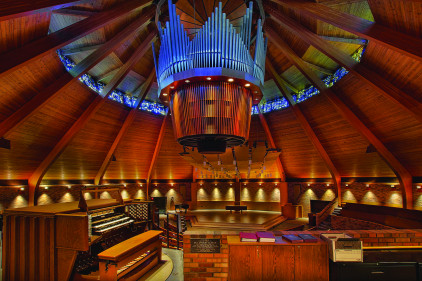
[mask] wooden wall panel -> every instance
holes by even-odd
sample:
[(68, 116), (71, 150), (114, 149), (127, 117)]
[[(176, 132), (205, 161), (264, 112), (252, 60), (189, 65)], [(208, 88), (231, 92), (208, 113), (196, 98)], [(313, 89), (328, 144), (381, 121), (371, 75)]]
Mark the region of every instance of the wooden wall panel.
[(117, 160), (110, 162), (109, 166), (104, 176), (104, 179), (145, 179), (147, 176), (149, 167), (154, 151), (163, 117), (146, 112), (138, 111), (134, 121), (121, 141), (114, 154)]
[(334, 86), (334, 90), (337, 94), (349, 107), (385, 145), (409, 171), (414, 176), (418, 176), (422, 175), (422, 125), (408, 113), (404, 111), (397, 105), (376, 92), (368, 86), (362, 83), (352, 75), (348, 75)]
[(0, 178), (5, 179), (27, 179), (47, 154), (51, 148), (60, 138), (77, 118), (96, 95), (79, 82), (72, 84), (66, 91), (59, 94), (55, 97), (45, 106), (27, 120), (6, 135), (7, 138), (11, 140), (11, 150), (0, 149), (0, 162), (5, 163), (5, 168), (0, 170)]
[(422, 35), (422, 1), (392, 0), (368, 0), (369, 5), (376, 22), (383, 25), (390, 27), (398, 31), (420, 38)]
[(366, 153), (369, 142), (356, 131), (336, 110), (325, 96), (317, 95), (307, 101), (300, 103), (300, 107), (321, 143), (323, 145), (342, 177), (354, 177), (359, 175), (361, 177), (394, 177), (395, 175), (378, 153)]
[(44, 177), (44, 179), (94, 179), (99, 168), (122, 124), (128, 112), (127, 108), (120, 104), (108, 99), (104, 104), (84, 127), (73, 139), (61, 155), (52, 165)]
[(309, 140), (290, 108), (283, 110), (270, 113), (265, 115), (270, 129), (273, 133), (274, 140), (277, 146), (282, 149), (281, 158), (287, 177), (296, 178), (319, 178), (331, 178), (331, 176), (323, 161)]
[(2, 53), (15, 49), (24, 45), (34, 40), (47, 35), (48, 29), (49, 28), (51, 12), (45, 12), (41, 13), (38, 13), (31, 15), (3, 21), (0, 21), (0, 53)]
[(33, 62), (11, 73), (0, 78), (0, 120), (3, 120), (10, 115), (42, 90), (48, 86), (59, 77), (63, 74), (65, 70), (55, 53), (51, 53), (51, 54), (44, 56), (41, 60)]
[(372, 42), (370, 42), (367, 47), (364, 55), (362, 61), (363, 64), (367, 65), (396, 86), (422, 103), (422, 64), (415, 60), (405, 55), (400, 54), (379, 44)]
[(172, 123), (170, 116), (167, 119), (164, 138), (162, 142), (161, 149), (151, 174), (151, 179), (192, 179), (192, 174), (193, 170), (192, 166), (179, 155), (179, 153), (183, 152), (183, 147), (176, 142), (175, 136), (173, 132)]

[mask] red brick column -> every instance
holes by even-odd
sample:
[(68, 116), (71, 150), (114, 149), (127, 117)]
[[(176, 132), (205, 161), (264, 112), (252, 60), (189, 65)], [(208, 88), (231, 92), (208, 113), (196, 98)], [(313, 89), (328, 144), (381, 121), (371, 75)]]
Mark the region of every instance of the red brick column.
[[(184, 280), (189, 281), (220, 281), (227, 280), (228, 276), (228, 252), (227, 235), (193, 235), (185, 234), (183, 238), (184, 244)], [(191, 253), (191, 245), (190, 238), (205, 238), (220, 239), (221, 249), (220, 253)]]

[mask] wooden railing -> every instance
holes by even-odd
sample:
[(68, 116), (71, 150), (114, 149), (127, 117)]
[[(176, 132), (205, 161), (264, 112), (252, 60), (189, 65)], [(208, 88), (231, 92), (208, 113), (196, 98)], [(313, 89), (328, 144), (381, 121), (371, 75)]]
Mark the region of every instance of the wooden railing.
[(100, 261), (99, 263), (100, 281), (131, 280), (137, 280), (157, 264), (161, 261), (161, 242), (158, 236), (163, 232), (161, 231), (151, 230), (124, 241), (102, 252), (98, 256)]
[(330, 202), (322, 211), (316, 214), (316, 226), (318, 227), (332, 212), (337, 205), (338, 199), (336, 198)]

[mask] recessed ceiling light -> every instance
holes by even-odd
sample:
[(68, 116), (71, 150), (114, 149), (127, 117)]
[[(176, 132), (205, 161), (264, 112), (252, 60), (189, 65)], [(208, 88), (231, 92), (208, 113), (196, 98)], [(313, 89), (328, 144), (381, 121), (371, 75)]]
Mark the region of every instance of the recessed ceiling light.
[(211, 77), (207, 77), (206, 80), (211, 80)]
[(255, 100), (259, 100), (259, 98), (255, 98)]
[(167, 96), (167, 93), (163, 93), (163, 96)]
[(244, 85), (246, 86), (244, 87), (249, 87), (251, 85), (248, 83)]
[(185, 80), (186, 83), (190, 83), (190, 80)]
[(174, 89), (174, 86), (170, 86), (171, 89)]
[(229, 82), (233, 82), (235, 80), (233, 78), (229, 78), (228, 81)]

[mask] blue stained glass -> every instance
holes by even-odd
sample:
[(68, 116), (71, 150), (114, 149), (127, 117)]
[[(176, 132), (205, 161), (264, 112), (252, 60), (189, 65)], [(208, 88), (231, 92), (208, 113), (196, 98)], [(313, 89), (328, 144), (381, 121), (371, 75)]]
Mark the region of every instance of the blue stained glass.
[[(121, 91), (116, 89), (110, 94), (108, 98), (112, 100), (120, 103), (132, 108), (135, 106), (136, 98), (126, 94)], [(168, 110), (167, 107), (161, 104), (145, 100), (144, 100), (140, 106), (140, 110), (150, 112), (159, 115), (166, 115)], [(106, 84), (96, 81), (90, 74), (83, 74), (79, 79), (81, 82), (97, 93), (101, 94)], [(58, 50), (57, 52), (60, 59), (67, 71), (70, 71), (76, 64), (69, 58), (62, 54), (61, 50)]]
[[(265, 113), (277, 110), (280, 110), (289, 106), (288, 101), (283, 97), (282, 97), (259, 104), (262, 113)], [(320, 93), (318, 89), (313, 86), (309, 86), (309, 87), (300, 91), (296, 94), (292, 94), (292, 97), (295, 103), (304, 101), (313, 96)], [(331, 87), (338, 81), (344, 77), (349, 71), (343, 67), (339, 67), (332, 75), (329, 75), (322, 80), (327, 87)], [(351, 57), (360, 63), (361, 58), (365, 51), (367, 41), (365, 41), (365, 45), (361, 46)], [(256, 106), (253, 106), (251, 114), (253, 115), (259, 113), (259, 112)]]

